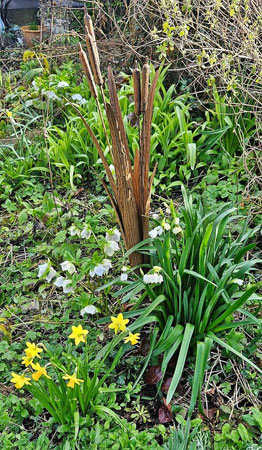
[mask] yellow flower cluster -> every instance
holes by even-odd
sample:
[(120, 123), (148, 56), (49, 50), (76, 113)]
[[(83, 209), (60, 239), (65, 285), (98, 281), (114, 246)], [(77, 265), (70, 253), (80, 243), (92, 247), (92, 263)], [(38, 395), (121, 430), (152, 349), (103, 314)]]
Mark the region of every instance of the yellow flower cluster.
[(23, 55), (23, 62), (26, 62), (34, 58), (35, 54), (36, 53), (29, 50), (26, 50)]
[[(24, 351), (25, 354), (22, 358), (22, 363), (26, 368), (31, 367), (32, 371), (32, 378), (26, 377), (25, 372), (21, 375), (13, 372), (11, 381), (17, 389), (21, 389), (25, 385), (31, 385), (31, 381), (33, 380), (37, 382), (43, 376), (48, 379), (52, 379), (47, 373), (46, 366), (41, 366), (38, 362), (34, 362), (35, 358), (41, 358), (40, 353), (43, 352), (44, 345), (42, 344), (37, 345), (34, 343), (26, 342), (26, 347)], [(72, 326), (72, 332), (69, 336), (70, 339), (74, 339), (76, 347), (81, 342), (85, 343), (88, 330), (83, 329), (82, 324), (77, 326)], [(124, 319), (122, 312), (116, 317), (111, 317), (112, 322), (108, 327), (114, 329), (115, 333), (124, 332), (127, 330), (126, 326), (129, 321), (128, 319)], [(63, 379), (68, 381), (67, 386), (73, 388), (83, 382), (84, 380), (77, 378), (77, 368), (73, 374), (74, 375), (64, 374)], [(133, 345), (138, 344), (140, 337), (140, 333), (132, 334), (129, 330), (129, 335), (123, 339), (125, 343), (129, 342)]]
[[(22, 358), (22, 363), (26, 368), (31, 366), (33, 370), (32, 374), (32, 379), (27, 377), (26, 378), (25, 374), (20, 375), (13, 372), (11, 373), (13, 378), (10, 380), (14, 384), (17, 389), (21, 389), (25, 385), (31, 385), (31, 380), (37, 381), (43, 376), (49, 379), (52, 379), (47, 373), (46, 366), (42, 367), (39, 363), (35, 363), (34, 360), (36, 358), (41, 358), (40, 354), (44, 349), (34, 343), (26, 342), (26, 347), (24, 351), (25, 355)], [(81, 342), (85, 342), (88, 331), (82, 328), (82, 324), (77, 326), (72, 326), (72, 332), (69, 337), (70, 338), (75, 340), (75, 345), (77, 345)], [(71, 375), (67, 374), (63, 376), (63, 379), (68, 380), (67, 387), (74, 388), (75, 384), (79, 384), (84, 381), (77, 378), (77, 370)]]
[[(107, 328), (114, 329), (116, 335), (119, 331), (125, 332), (127, 330), (126, 326), (129, 321), (129, 319), (125, 319), (124, 320), (122, 312), (116, 317), (111, 317), (111, 321), (112, 321)], [(126, 343), (130, 342), (132, 346), (138, 343), (140, 338), (140, 333), (138, 333), (132, 334), (129, 330), (129, 336), (128, 336), (124, 338), (124, 342)]]
[[(43, 375), (47, 378), (51, 378), (47, 374), (46, 367), (41, 367), (39, 363), (33, 363), (35, 357), (41, 358), (39, 354), (44, 350), (38, 346), (34, 343), (26, 342), (26, 348), (24, 351), (26, 356), (22, 356), (22, 364), (26, 366), (26, 367), (31, 366), (34, 371), (32, 374), (32, 379), (36, 381)], [(14, 383), (16, 388), (19, 389), (26, 385), (30, 385), (31, 379), (27, 377), (23, 374), (24, 375), (15, 374), (17, 373), (12, 372), (12, 377), (11, 382)]]

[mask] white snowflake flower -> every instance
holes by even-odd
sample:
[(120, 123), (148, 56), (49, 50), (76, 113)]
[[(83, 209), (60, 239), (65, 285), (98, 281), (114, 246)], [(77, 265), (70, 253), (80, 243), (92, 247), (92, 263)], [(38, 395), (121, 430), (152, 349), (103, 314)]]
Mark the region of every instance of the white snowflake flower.
[(91, 235), (91, 230), (89, 226), (87, 225), (86, 225), (81, 232), (81, 237), (87, 239), (89, 239)]
[(164, 282), (163, 281), (163, 276), (156, 273), (152, 273), (154, 274), (147, 274), (143, 276), (143, 280), (145, 284), (156, 284)]
[(154, 213), (152, 217), (154, 217), (152, 218), (156, 220), (159, 219), (159, 214), (155, 213)]
[(238, 284), (240, 286), (242, 286), (244, 284), (244, 280), (238, 279), (234, 278), (236, 279), (231, 280), (231, 283)]
[(67, 271), (72, 275), (75, 271), (76, 273), (76, 269), (74, 265), (74, 264), (69, 261), (64, 261), (64, 262), (60, 264), (62, 269), (62, 271)]
[(58, 88), (62, 88), (69, 87), (69, 86), (68, 82), (64, 81), (60, 81), (57, 86)]
[(97, 313), (98, 311), (96, 307), (92, 305), (89, 305), (87, 306), (82, 309), (81, 308), (80, 315), (84, 316), (82, 315), (86, 314), (90, 314), (93, 315)]
[(178, 227), (174, 227), (173, 230), (172, 230), (175, 235), (180, 234), (178, 233), (182, 232), (182, 229), (179, 225)]
[(94, 277), (95, 275), (99, 276), (103, 276), (104, 274), (108, 274), (110, 268), (112, 268), (111, 260), (105, 259), (101, 263), (95, 266), (89, 273), (91, 277)]
[(123, 281), (127, 281), (128, 279), (128, 275), (126, 273), (122, 273), (120, 277), (120, 280)]
[(161, 275), (154, 274), (157, 275), (156, 279), (156, 283), (162, 283), (163, 281), (163, 276)]
[(110, 163), (109, 168), (113, 176), (115, 175), (115, 167), (112, 163), (111, 165)]
[(156, 227), (149, 232), (149, 236), (153, 239), (162, 234), (164, 230), (163, 230), (162, 226), (158, 226)]
[(164, 229), (167, 231), (169, 231), (171, 227), (169, 223), (164, 223)]
[(119, 242), (120, 240), (121, 234), (118, 229), (112, 229), (114, 230), (109, 230), (106, 234), (106, 240), (108, 241), (112, 241)]
[(179, 219), (177, 216), (174, 221), (175, 225), (179, 225), (180, 220)]
[(121, 282), (122, 281), (126, 281), (128, 280), (128, 276), (126, 272), (128, 271), (128, 267), (124, 266), (123, 265), (121, 269), (122, 273), (120, 277)]

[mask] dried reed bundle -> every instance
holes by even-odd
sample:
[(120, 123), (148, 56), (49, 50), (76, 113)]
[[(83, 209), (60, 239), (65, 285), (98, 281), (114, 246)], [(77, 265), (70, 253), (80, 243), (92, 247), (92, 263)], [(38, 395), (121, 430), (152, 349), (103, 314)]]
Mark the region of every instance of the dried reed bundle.
[(95, 81), (98, 86), (102, 86), (103, 84), (103, 80), (100, 69), (100, 62), (97, 49), (96, 42), (93, 36), (91, 36), (88, 32), (86, 35), (86, 43), (88, 51), (88, 54), (93, 74)]
[(140, 72), (137, 66), (137, 62), (135, 65), (135, 67), (133, 70), (133, 78), (134, 92), (134, 96), (135, 114), (138, 116), (140, 116), (141, 112), (141, 95), (140, 76)]
[[(153, 173), (149, 179), (150, 151), (150, 145), (153, 104), (159, 71), (156, 71), (151, 87), (149, 87), (149, 76), (150, 68), (147, 60), (142, 69), (142, 77), (136, 65), (133, 71), (135, 113), (138, 117), (142, 115), (142, 126), (140, 132), (140, 138), (139, 149), (135, 152), (134, 168), (132, 167), (129, 147), (117, 93), (116, 86), (111, 66), (108, 70), (108, 77), (109, 103), (105, 101), (105, 98), (98, 54), (96, 55), (97, 49), (92, 21), (89, 16), (85, 14), (86, 38), (90, 67), (86, 59), (86, 55), (80, 45), (80, 59), (92, 94), (95, 98), (108, 141), (107, 131), (103, 120), (95, 83), (100, 87), (111, 136), (110, 151), (115, 168), (115, 179), (114, 179), (102, 150), (94, 134), (82, 115), (78, 113), (82, 119), (96, 147), (107, 174), (111, 191), (105, 182), (99, 178), (108, 194), (115, 211), (127, 250), (129, 250), (148, 236), (151, 193), (152, 184), (156, 168), (155, 166)], [(145, 263), (144, 255), (134, 251), (128, 258), (132, 267)]]
[[(89, 34), (93, 40), (94, 50), (95, 55), (98, 66), (100, 67), (100, 62), (98, 50), (96, 42), (95, 34), (93, 25), (91, 17), (86, 13), (84, 16), (84, 20), (85, 24), (86, 34)], [(102, 81), (101, 79), (100, 81)], [(102, 77), (101, 78), (102, 80)]]
[(96, 99), (98, 98), (97, 90), (91, 70), (87, 57), (86, 53), (83, 50), (81, 44), (79, 44), (79, 55), (82, 66), (86, 77), (88, 82), (89, 88), (93, 97)]
[(149, 82), (150, 68), (148, 63), (148, 59), (146, 59), (146, 63), (143, 65), (142, 72), (142, 76), (141, 95), (141, 112), (143, 112), (143, 114), (146, 110), (148, 100), (149, 90)]

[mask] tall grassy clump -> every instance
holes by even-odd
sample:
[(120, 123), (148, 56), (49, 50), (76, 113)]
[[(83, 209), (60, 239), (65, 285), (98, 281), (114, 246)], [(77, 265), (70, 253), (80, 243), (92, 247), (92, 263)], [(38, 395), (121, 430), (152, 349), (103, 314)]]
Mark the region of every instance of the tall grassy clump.
[(194, 205), (191, 198), (184, 193), (184, 206), (182, 210), (183, 219), (180, 224), (175, 210), (171, 202), (172, 221), (170, 227), (164, 226), (159, 220), (157, 229), (162, 232), (144, 241), (134, 248), (150, 258), (150, 272), (134, 281), (128, 283), (117, 294), (124, 295), (123, 302), (136, 297), (140, 291), (140, 296), (126, 317), (137, 317), (129, 329), (133, 332), (141, 328), (146, 324), (156, 324), (150, 339), (150, 349), (138, 379), (141, 378), (150, 360), (155, 364), (160, 364), (162, 375), (158, 388), (160, 389), (171, 359), (175, 357), (177, 362), (167, 394), (167, 404), (171, 401), (182, 375), (188, 356), (194, 357), (195, 364), (192, 387), (192, 396), (188, 415), (192, 414), (198, 395), (201, 409), (201, 389), (212, 344), (217, 344), (241, 358), (261, 373), (262, 371), (243, 355), (232, 347), (220, 336), (223, 331), (254, 324), (260, 325), (260, 321), (243, 307), (248, 300), (259, 299), (253, 294), (257, 289), (256, 285), (246, 286), (245, 282), (259, 260), (252, 258), (248, 260), (243, 257), (254, 248), (256, 244), (249, 244), (248, 240), (257, 230), (243, 230), (236, 239), (232, 237), (229, 224), (236, 219), (234, 207), (226, 206), (217, 211), (208, 211), (205, 202)]
[[(101, 73), (99, 58), (93, 26), (91, 18), (86, 13), (85, 18), (86, 42), (88, 53), (88, 57), (80, 45), (79, 57), (92, 95), (96, 102), (108, 144), (115, 171), (114, 177), (101, 147), (91, 128), (83, 116), (78, 112), (91, 137), (94, 145), (101, 159), (109, 182), (109, 186), (98, 176), (106, 191), (114, 208), (127, 250), (135, 246), (148, 236), (149, 224), (149, 217), (152, 183), (156, 167), (149, 178), (151, 125), (152, 120), (154, 96), (158, 78), (158, 69), (150, 87), (149, 82), (149, 66), (147, 62), (143, 65), (142, 74), (136, 66), (133, 72), (135, 113), (137, 118), (139, 130), (139, 148), (135, 151), (134, 166), (132, 166), (130, 150), (122, 116), (114, 78), (111, 67), (108, 68), (108, 83), (109, 100), (106, 99), (104, 91), (104, 80)], [(130, 265), (135, 266), (144, 262), (142, 253), (134, 252), (130, 256)], [(110, 132), (110, 136), (108, 136), (101, 109), (103, 103)]]

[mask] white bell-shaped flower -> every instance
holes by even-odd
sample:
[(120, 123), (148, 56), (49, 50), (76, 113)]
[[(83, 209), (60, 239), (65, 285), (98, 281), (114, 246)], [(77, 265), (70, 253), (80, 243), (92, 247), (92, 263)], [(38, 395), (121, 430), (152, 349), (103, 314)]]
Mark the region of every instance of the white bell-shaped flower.
[(50, 270), (47, 276), (46, 275), (46, 279), (48, 282), (52, 282), (51, 281), (57, 274), (57, 272), (52, 268), (54, 267), (50, 267)]
[(128, 275), (126, 273), (122, 273), (120, 277), (120, 280), (123, 281), (127, 281), (128, 279)]
[(62, 88), (69, 87), (69, 86), (68, 82), (64, 81), (60, 81), (57, 86), (58, 88)]
[(98, 312), (97, 308), (93, 305), (89, 305), (87, 306), (82, 309), (81, 309), (80, 313), (83, 317), (84, 314), (89, 314), (93, 315), (97, 313)]
[(106, 255), (111, 257), (118, 249), (119, 251), (119, 246), (117, 242), (113, 241), (107, 241), (105, 245), (104, 246), (104, 252)]
[[(45, 278), (47, 282), (49, 282), (55, 277), (57, 273), (53, 268), (52, 265), (47, 273)], [(41, 278), (46, 271), (48, 267), (48, 263), (44, 263), (44, 264), (38, 266), (39, 271), (38, 272), (38, 277)]]
[(121, 269), (122, 273), (120, 277), (121, 282), (122, 281), (126, 281), (128, 280), (128, 276), (126, 272), (128, 271), (128, 267), (124, 266), (123, 265)]
[(66, 279), (62, 276), (59, 276), (54, 283), (54, 285), (58, 287), (62, 287), (65, 280)]
[(163, 276), (156, 273), (151, 273), (153, 274), (146, 274), (143, 276), (143, 280), (145, 284), (158, 284), (163, 282)]
[(66, 279), (63, 284), (62, 289), (63, 287), (63, 291), (64, 293), (68, 293), (73, 292), (72, 281), (67, 279)]
[(64, 293), (68, 293), (73, 291), (73, 287), (71, 285), (72, 281), (61, 276), (57, 278), (54, 284), (58, 287), (62, 287)]
[(111, 165), (110, 163), (109, 168), (111, 172), (113, 177), (114, 177), (115, 173), (115, 167), (112, 163)]
[(42, 90), (42, 93), (50, 100), (59, 100), (59, 98), (54, 91), (50, 90)]
[(162, 226), (158, 226), (156, 227), (149, 232), (149, 236), (153, 239), (162, 234), (164, 230), (163, 230)]
[(121, 234), (118, 229), (112, 229), (114, 230), (109, 230), (106, 234), (106, 240), (109, 241), (119, 242), (120, 240)]
[(81, 232), (81, 237), (87, 239), (89, 239), (91, 235), (91, 228), (90, 230), (89, 226), (86, 225)]
[(80, 94), (76, 94), (72, 95), (72, 100), (76, 101), (78, 104), (83, 105), (87, 103), (87, 100), (83, 98)]
[(69, 232), (71, 236), (75, 236), (75, 235), (79, 236), (81, 235), (81, 231), (74, 225), (73, 225), (69, 228)]
[(67, 271), (72, 275), (75, 271), (76, 273), (76, 269), (74, 264), (69, 261), (64, 261), (64, 262), (59, 265), (61, 265), (62, 271)]
[(175, 227), (174, 226), (173, 230), (172, 230), (175, 235), (176, 235), (182, 232), (182, 228), (179, 226)]
[(108, 274), (110, 268), (112, 268), (111, 260), (105, 259), (101, 263), (97, 265), (92, 269), (91, 269), (89, 273), (91, 277), (94, 277), (95, 275), (99, 276), (103, 276), (104, 274)]
[(42, 276), (45, 272), (48, 266), (48, 263), (43, 263), (45, 264), (40, 264), (38, 267), (38, 276), (39, 278), (42, 277)]

